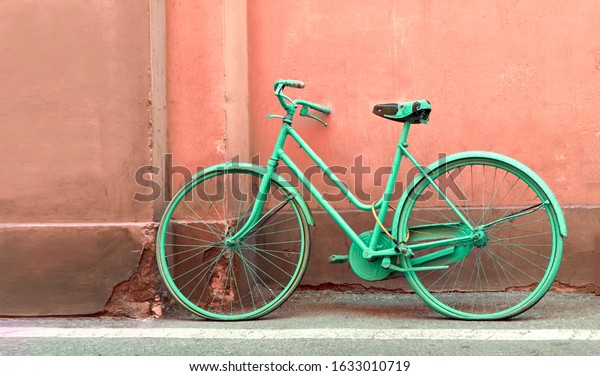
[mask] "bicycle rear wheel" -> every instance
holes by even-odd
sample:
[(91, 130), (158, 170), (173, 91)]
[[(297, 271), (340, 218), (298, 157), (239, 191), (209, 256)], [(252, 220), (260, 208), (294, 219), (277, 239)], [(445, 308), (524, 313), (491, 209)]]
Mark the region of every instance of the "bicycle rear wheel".
[[(476, 320), (504, 319), (520, 314), (538, 302), (550, 288), (559, 268), (562, 252), (562, 239), (558, 217), (561, 208), (554, 206), (534, 173), (523, 165), (505, 157), (495, 157), (491, 154), (482, 156), (458, 158), (436, 168), (429, 175), (468, 221), (481, 235), (478, 239), (444, 249), (454, 251), (451, 255), (415, 266), (432, 266), (447, 265), (448, 269), (406, 273), (407, 280), (424, 302), (441, 314), (454, 318)], [(427, 179), (423, 179), (409, 190), (409, 197), (401, 212), (397, 237), (403, 239), (409, 233), (408, 245), (436, 236), (432, 228), (445, 228), (449, 236), (457, 237), (458, 231), (464, 231), (460, 220)], [(414, 259), (402, 258), (401, 266), (409, 268), (421, 257), (443, 251), (443, 246), (426, 251), (416, 252)], [(447, 231), (456, 223), (457, 232)], [(437, 231), (443, 239), (443, 231)]]
[(307, 221), (296, 197), (289, 190), (272, 180), (263, 211), (257, 225), (236, 245), (226, 245), (226, 239), (241, 229), (250, 216), (263, 175), (259, 168), (225, 167), (219, 170), (199, 176), (185, 186), (176, 194), (164, 213), (158, 232), (157, 247), (158, 266), (162, 277), (172, 296), (184, 307), (193, 313), (204, 318), (216, 320), (240, 320), (257, 318), (267, 314), (281, 305), (293, 292), (299, 283), (308, 263), (309, 249), (309, 234)]

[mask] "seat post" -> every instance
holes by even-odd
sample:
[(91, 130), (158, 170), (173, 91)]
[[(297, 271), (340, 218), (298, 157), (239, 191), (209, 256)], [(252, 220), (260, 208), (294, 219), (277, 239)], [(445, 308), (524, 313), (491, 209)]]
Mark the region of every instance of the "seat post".
[(411, 123), (409, 122), (405, 122), (403, 127), (402, 132), (399, 143), (404, 147), (408, 147), (407, 138)]

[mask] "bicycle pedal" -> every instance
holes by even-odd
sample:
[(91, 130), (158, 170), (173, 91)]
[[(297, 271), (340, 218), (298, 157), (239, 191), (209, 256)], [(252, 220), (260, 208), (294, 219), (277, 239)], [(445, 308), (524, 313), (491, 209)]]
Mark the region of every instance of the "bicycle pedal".
[(331, 263), (335, 263), (340, 264), (348, 261), (349, 260), (349, 256), (347, 255), (330, 255), (328, 260), (330, 264)]

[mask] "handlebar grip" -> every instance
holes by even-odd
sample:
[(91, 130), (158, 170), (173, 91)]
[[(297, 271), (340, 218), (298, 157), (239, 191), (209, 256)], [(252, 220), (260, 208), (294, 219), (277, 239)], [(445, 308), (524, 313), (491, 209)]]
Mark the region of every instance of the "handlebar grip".
[(295, 80), (279, 80), (275, 82), (274, 87), (275, 91), (281, 85), (301, 89), (305, 87), (305, 83), (303, 81)]
[(323, 105), (312, 103), (312, 106), (308, 106), (315, 110), (328, 115), (331, 113), (331, 109), (328, 107)]
[(295, 100), (295, 103), (299, 105), (303, 105), (314, 110), (321, 112), (321, 113), (329, 115), (331, 113), (331, 109), (329, 107), (315, 103), (310, 102), (303, 100)]

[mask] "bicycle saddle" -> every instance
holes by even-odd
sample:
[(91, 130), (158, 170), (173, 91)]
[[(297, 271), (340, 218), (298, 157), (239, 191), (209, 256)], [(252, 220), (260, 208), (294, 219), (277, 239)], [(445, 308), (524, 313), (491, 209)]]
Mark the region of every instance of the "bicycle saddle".
[(412, 101), (396, 103), (380, 104), (375, 105), (372, 112), (376, 115), (392, 120), (405, 123), (417, 124), (421, 123), (426, 124), (429, 119), (429, 115), (431, 111), (431, 105), (429, 101), (425, 100), (415, 100), (417, 101)]

